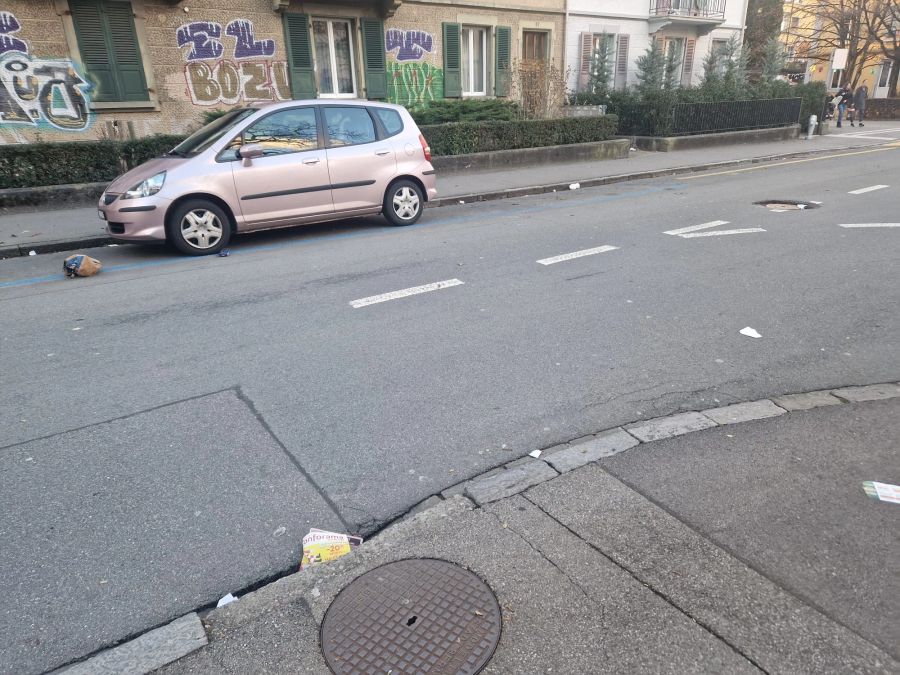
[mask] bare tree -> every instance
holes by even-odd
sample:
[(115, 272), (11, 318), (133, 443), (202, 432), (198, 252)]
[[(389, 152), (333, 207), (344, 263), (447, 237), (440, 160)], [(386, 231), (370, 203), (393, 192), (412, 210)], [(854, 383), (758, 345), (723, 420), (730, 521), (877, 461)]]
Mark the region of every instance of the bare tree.
[(884, 2), (889, 4), (897, 0), (814, 0), (801, 6), (801, 13), (806, 16), (806, 21), (801, 20), (797, 27), (789, 27), (787, 31), (790, 36), (807, 43), (808, 49), (806, 57), (814, 61), (827, 62), (831, 61), (835, 49), (848, 49), (848, 56), (846, 66), (842, 71), (839, 84), (849, 84), (854, 88), (859, 80), (866, 62), (872, 56), (873, 48), (877, 43), (868, 27), (869, 17), (877, 4)]
[(866, 24), (867, 30), (874, 40), (885, 59), (892, 62), (892, 68), (888, 86), (888, 97), (898, 97), (898, 75), (900, 75), (900, 4), (895, 0), (875, 0), (866, 15)]

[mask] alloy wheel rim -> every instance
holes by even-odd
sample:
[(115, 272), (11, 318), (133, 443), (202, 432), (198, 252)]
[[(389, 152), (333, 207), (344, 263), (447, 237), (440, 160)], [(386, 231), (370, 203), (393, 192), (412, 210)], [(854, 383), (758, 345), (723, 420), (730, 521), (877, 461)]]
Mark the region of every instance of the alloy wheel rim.
[(220, 240), (223, 234), (222, 224), (216, 214), (206, 209), (196, 209), (186, 213), (182, 220), (180, 228), (182, 238), (186, 243), (194, 248), (202, 250), (214, 247)]
[(420, 205), (420, 201), (417, 193), (411, 187), (405, 186), (395, 192), (392, 201), (394, 211), (397, 216), (404, 220), (409, 220), (413, 218), (417, 215)]

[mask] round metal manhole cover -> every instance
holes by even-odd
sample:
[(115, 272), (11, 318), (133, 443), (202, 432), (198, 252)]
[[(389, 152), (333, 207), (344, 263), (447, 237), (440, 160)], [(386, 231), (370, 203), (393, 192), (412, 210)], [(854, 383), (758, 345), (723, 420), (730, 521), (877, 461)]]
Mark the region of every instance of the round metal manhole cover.
[(814, 209), (819, 207), (819, 203), (808, 201), (804, 201), (781, 199), (776, 199), (772, 200), (766, 200), (755, 202), (755, 204), (771, 210), (777, 212)]
[(386, 564), (360, 576), (341, 591), (328, 609), (321, 627), (321, 644), (327, 665), (338, 675), (363, 673), (400, 675), (413, 673), (446, 674), (475, 674), (482, 670), (493, 654), (501, 635), (501, 616), (499, 604), (491, 589), (476, 575), (455, 564), (435, 559), (409, 559)]

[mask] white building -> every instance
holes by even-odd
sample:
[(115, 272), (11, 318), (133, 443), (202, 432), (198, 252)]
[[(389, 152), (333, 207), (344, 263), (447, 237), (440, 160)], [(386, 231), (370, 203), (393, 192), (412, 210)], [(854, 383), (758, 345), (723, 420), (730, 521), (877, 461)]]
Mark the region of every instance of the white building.
[(635, 60), (644, 53), (653, 40), (658, 40), (667, 51), (677, 54), (681, 63), (682, 85), (698, 84), (701, 76), (703, 59), (711, 49), (720, 49), (734, 34), (742, 41), (748, 0), (569, 0), (566, 19), (566, 61), (569, 71), (569, 88), (581, 92), (587, 82), (591, 53), (605, 36), (612, 41), (615, 84), (617, 88), (637, 84)]

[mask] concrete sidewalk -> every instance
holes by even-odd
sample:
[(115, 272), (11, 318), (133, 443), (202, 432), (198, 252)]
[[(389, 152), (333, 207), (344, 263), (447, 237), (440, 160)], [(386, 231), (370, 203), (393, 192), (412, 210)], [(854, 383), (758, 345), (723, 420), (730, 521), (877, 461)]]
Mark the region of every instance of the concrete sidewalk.
[[(862, 480), (900, 484), (895, 443), (900, 434), (900, 385), (891, 383), (789, 396), (647, 421), (546, 450), (539, 459), (518, 460), (500, 473), (468, 483), (463, 492), (406, 517), (343, 558), (283, 578), (199, 619), (194, 614), (76, 666), (66, 673), (145, 672), (166, 663), (163, 673), (327, 673), (319, 642), (319, 626), (336, 594), (360, 575), (388, 562), (411, 558), (438, 558), (461, 565), (479, 575), (497, 595), (502, 615), (502, 636), (485, 673), (646, 672), (896, 673), (900, 667), (900, 576), (897, 571), (899, 505), (870, 499), (862, 490)], [(425, 623), (432, 618), (411, 595), (409, 602)]]
[[(769, 161), (780, 158), (883, 145), (890, 136), (900, 140), (900, 121), (881, 121), (868, 123), (865, 128), (844, 128), (826, 136), (817, 136), (808, 142), (804, 139), (750, 144), (739, 144), (671, 152), (650, 152), (634, 151), (627, 160), (615, 161), (562, 163), (510, 169), (499, 171), (440, 173), (438, 183), (440, 199), (437, 204), (456, 203), (461, 200), (498, 199), (506, 196), (545, 192), (554, 189), (567, 189), (570, 183), (579, 182), (587, 186), (591, 181), (616, 182), (676, 173), (685, 173), (751, 162)], [(33, 250), (39, 253), (102, 245), (112, 241), (106, 233), (105, 224), (100, 221), (94, 206), (56, 210), (28, 211), (0, 215), (0, 258), (27, 255)]]

